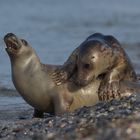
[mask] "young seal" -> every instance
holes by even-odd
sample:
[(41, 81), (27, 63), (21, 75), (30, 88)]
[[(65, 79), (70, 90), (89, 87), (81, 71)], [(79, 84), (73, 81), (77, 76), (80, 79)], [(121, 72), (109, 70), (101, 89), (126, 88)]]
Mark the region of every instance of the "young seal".
[(130, 60), (128, 56), (124, 50), (121, 46), (118, 40), (113, 37), (114, 36), (99, 34), (101, 33), (95, 33), (87, 38), (72, 54), (64, 64), (61, 68), (56, 70), (53, 75), (53, 78), (57, 86), (63, 83), (68, 79), (72, 77), (74, 78), (73, 82), (77, 85), (84, 86), (88, 85), (93, 79), (99, 79), (100, 77), (104, 77), (100, 85), (98, 95), (99, 93), (99, 99), (102, 100), (107, 100), (121, 96), (120, 87), (120, 81), (130, 81), (135, 82), (137, 81), (137, 77), (133, 67)]
[(76, 85), (72, 82), (70, 80), (59, 86), (56, 86), (52, 78), (52, 74), (56, 71), (56, 69), (60, 68), (61, 66), (56, 65), (42, 64), (36, 53), (32, 47), (25, 40), (21, 39), (20, 39), (15, 35), (11, 33), (8, 33), (4, 38), (4, 40), (6, 44), (6, 50), (9, 56), (11, 61), (11, 65), (12, 79), (15, 86), (17, 90), (27, 103), (28, 103), (35, 108), (34, 115), (34, 117), (41, 117), (43, 116), (43, 112), (51, 113), (56, 115), (63, 114), (61, 113), (72, 111), (80, 107), (85, 106), (93, 105), (97, 103), (99, 101), (97, 93), (100, 84), (100, 80), (98, 79), (93, 80), (91, 83), (84, 87), (80, 87)]

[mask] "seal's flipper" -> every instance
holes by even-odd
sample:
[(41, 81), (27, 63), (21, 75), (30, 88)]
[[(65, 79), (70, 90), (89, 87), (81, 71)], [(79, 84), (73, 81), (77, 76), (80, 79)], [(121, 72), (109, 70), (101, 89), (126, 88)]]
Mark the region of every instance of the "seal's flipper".
[[(126, 81), (121, 81), (118, 83), (114, 83), (113, 87), (112, 85), (112, 90), (110, 86), (110, 90), (106, 90), (98, 88), (100, 89), (98, 93), (99, 100), (102, 101), (106, 101), (110, 100), (114, 98), (114, 99), (126, 96), (129, 96), (135, 93), (138, 94), (140, 93), (140, 82)], [(117, 87), (115, 90), (115, 86)]]
[(56, 85), (61, 85), (61, 84), (66, 82), (66, 81), (70, 79), (70, 78), (74, 73), (76, 69), (77, 58), (79, 51), (79, 47), (75, 49), (67, 60), (62, 66), (61, 68), (56, 69), (52, 75), (52, 78)]
[(107, 84), (106, 83), (104, 80), (102, 83), (101, 81), (101, 84), (99, 88), (98, 93), (99, 100), (104, 101), (110, 100), (114, 98), (120, 98), (121, 97), (121, 93), (122, 93), (120, 90), (120, 82), (119, 81), (115, 81)]
[(68, 72), (63, 70), (65, 68), (61, 67), (63, 68), (57, 68), (52, 75), (52, 78), (56, 85), (58, 86), (62, 84), (63, 83), (68, 80), (68, 75), (69, 73)]

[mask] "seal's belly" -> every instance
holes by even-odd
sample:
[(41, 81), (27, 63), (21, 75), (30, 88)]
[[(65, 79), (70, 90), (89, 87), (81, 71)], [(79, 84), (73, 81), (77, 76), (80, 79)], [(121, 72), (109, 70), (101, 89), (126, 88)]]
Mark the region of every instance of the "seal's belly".
[(94, 84), (91, 84), (84, 88), (80, 88), (79, 90), (73, 93), (72, 93), (74, 97), (74, 100), (71, 106), (70, 107), (70, 111), (72, 111), (78, 108), (85, 106), (89, 106), (94, 105), (99, 102), (98, 94), (98, 90), (100, 82), (101, 81), (94, 81)]
[(78, 108), (85, 106), (90, 106), (94, 105), (99, 102), (98, 95), (96, 94), (97, 95), (93, 94), (95, 95), (78, 95), (74, 96), (74, 101), (71, 106), (70, 109), (72, 111)]

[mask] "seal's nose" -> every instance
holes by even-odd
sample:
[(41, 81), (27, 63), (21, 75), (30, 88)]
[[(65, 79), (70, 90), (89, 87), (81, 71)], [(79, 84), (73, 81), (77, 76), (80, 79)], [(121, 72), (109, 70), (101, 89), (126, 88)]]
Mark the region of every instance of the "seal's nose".
[(15, 37), (16, 36), (12, 33), (9, 33), (4, 36), (4, 40), (5, 40), (11, 37)]

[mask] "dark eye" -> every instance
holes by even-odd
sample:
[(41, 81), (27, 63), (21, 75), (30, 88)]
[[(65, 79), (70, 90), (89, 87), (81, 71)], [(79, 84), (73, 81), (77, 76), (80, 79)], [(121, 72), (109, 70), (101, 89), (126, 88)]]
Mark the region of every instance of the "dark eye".
[(90, 64), (84, 64), (84, 68), (87, 69), (91, 68), (90, 67)]
[(23, 39), (21, 39), (22, 43), (26, 46), (28, 45), (27, 41)]

